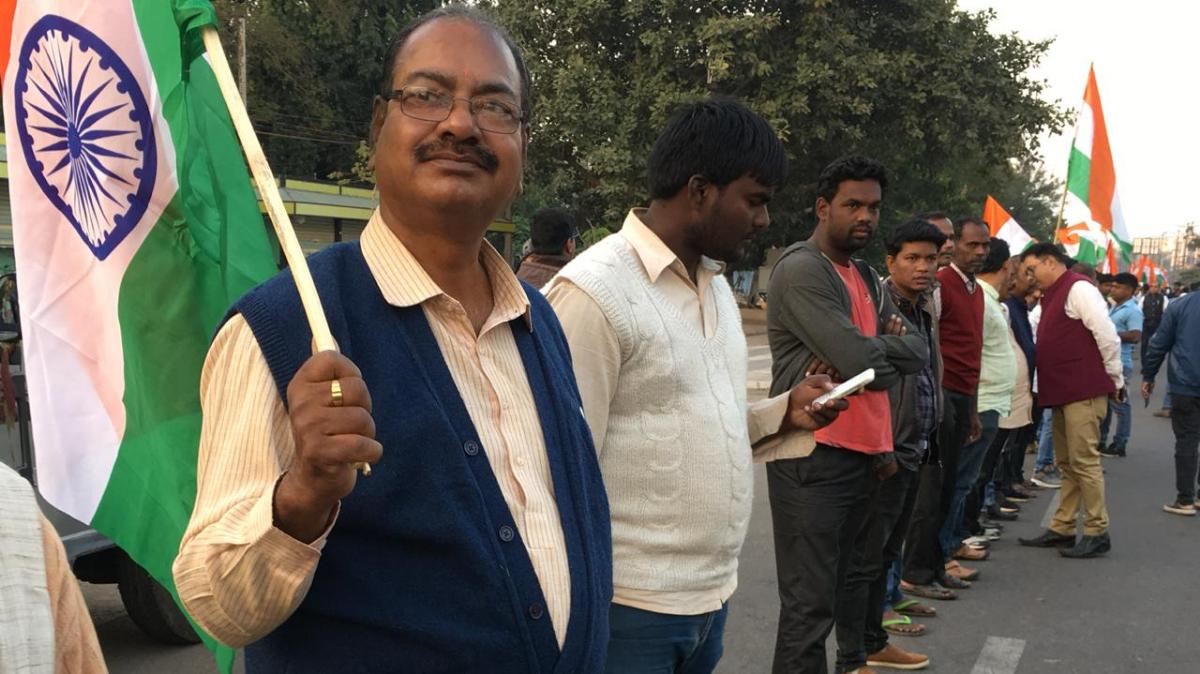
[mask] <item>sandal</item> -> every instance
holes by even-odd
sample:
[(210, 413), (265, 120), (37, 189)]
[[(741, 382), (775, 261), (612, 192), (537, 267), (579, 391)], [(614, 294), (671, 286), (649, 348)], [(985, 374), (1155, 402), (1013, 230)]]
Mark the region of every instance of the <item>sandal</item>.
[(918, 623), (914, 623), (910, 617), (896, 613), (891, 614), (898, 616), (890, 619), (886, 618), (888, 614), (884, 613), (885, 618), (882, 622), (882, 626), (884, 630), (891, 634), (902, 636), (910, 636), (914, 637), (924, 635), (926, 631), (926, 627)]
[(936, 608), (922, 604), (915, 599), (906, 599), (896, 602), (893, 606), (893, 610), (897, 613), (908, 616), (922, 617), (923, 618), (934, 617), (938, 614)]
[(953, 591), (937, 584), (921, 585), (917, 585), (902, 581), (900, 587), (901, 591), (906, 594), (916, 597), (927, 599), (944, 601), (957, 599), (957, 594)]

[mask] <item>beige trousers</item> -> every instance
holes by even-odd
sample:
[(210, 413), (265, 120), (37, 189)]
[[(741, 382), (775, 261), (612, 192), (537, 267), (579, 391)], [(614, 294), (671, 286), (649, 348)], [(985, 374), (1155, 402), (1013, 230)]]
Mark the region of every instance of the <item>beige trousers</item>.
[(1074, 535), (1081, 503), (1085, 514), (1084, 534), (1092, 536), (1106, 533), (1109, 525), (1105, 501), (1105, 486), (1099, 451), (1099, 427), (1107, 412), (1107, 395), (1075, 402), (1052, 409), (1052, 431), (1056, 464), (1063, 475), (1059, 506), (1050, 529), (1063, 535)]

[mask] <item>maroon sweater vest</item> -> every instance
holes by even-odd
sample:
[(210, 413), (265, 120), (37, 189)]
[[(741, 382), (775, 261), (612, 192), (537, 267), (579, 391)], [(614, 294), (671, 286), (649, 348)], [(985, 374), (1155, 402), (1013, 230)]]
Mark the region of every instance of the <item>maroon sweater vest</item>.
[(983, 291), (977, 285), (974, 295), (968, 293), (966, 285), (956, 270), (948, 266), (936, 273), (940, 284), (942, 308), (939, 325), (940, 347), (944, 364), (943, 385), (945, 389), (969, 396), (976, 394), (980, 375), (983, 338)]
[(1083, 275), (1068, 271), (1044, 292), (1041, 302), (1042, 313), (1037, 332), (1037, 347), (1038, 401), (1042, 407), (1057, 407), (1115, 392), (1115, 386), (1106, 371), (1101, 353), (1094, 337), (1081, 320), (1071, 318), (1066, 314), (1065, 306), (1071, 287), (1076, 283), (1090, 283)]

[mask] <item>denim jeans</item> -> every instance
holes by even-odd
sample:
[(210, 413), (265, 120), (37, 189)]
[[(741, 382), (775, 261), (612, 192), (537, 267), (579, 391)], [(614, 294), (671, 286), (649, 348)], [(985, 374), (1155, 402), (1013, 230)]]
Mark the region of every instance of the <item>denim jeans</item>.
[(940, 538), (944, 560), (949, 561), (962, 544), (962, 540), (966, 537), (962, 529), (965, 503), (968, 495), (977, 480), (988, 449), (997, 432), (1000, 416), (998, 412), (990, 410), (978, 413), (982, 431), (980, 437), (974, 442), (964, 445), (959, 454), (958, 470), (954, 482), (954, 492), (946, 520), (941, 529)]
[(900, 585), (902, 569), (902, 558), (898, 558), (890, 565), (888, 573), (886, 591), (884, 597), (884, 612), (892, 610), (895, 605), (903, 600), (904, 596), (900, 589)]
[(727, 603), (717, 611), (696, 615), (674, 615), (657, 613), (615, 604), (610, 605), (610, 638), (606, 671), (610, 674), (709, 674), (714, 671), (723, 653), (723, 639), (728, 607)]
[(1054, 450), (1052, 434), (1052, 410), (1046, 407), (1043, 411), (1042, 422), (1039, 430), (1038, 445), (1035, 470), (1039, 471), (1047, 469), (1054, 465)]
[[(1119, 403), (1110, 399), (1108, 403), (1108, 414), (1100, 427), (1100, 446), (1105, 447), (1112, 419), (1116, 417), (1116, 428), (1113, 438), (1113, 444), (1125, 445), (1128, 441), (1131, 434), (1131, 408), (1128, 396), (1125, 402)], [(1133, 373), (1132, 365), (1125, 365), (1123, 371), (1123, 375), (1129, 391), (1133, 389), (1129, 384)]]

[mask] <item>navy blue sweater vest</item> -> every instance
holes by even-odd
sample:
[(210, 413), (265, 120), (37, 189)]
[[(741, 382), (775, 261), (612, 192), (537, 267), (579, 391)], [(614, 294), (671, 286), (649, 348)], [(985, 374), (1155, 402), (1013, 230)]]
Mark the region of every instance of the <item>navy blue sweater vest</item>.
[[(566, 545), (571, 581), (571, 611), (565, 644), (560, 651), (539, 584), (516, 525), (491, 470), (483, 446), (420, 307), (398, 308), (387, 304), (356, 243), (334, 245), (309, 260), (332, 332), (343, 353), (360, 367), (373, 399), (373, 414), (384, 457), (342, 502), (340, 514), (325, 546), (311, 586), (296, 612), (270, 635), (245, 649), (249, 672), (575, 673), (604, 671), (611, 592), (611, 545), (609, 511), (597, 459), (583, 414), (566, 343), (554, 313), (538, 292), (526, 287), (532, 306), (532, 332), (523, 318), (510, 323), (541, 420)], [(242, 297), (232, 309), (245, 317), (262, 350), (285, 404), (287, 384), (311, 352), (311, 337), (291, 275), (285, 272)]]

